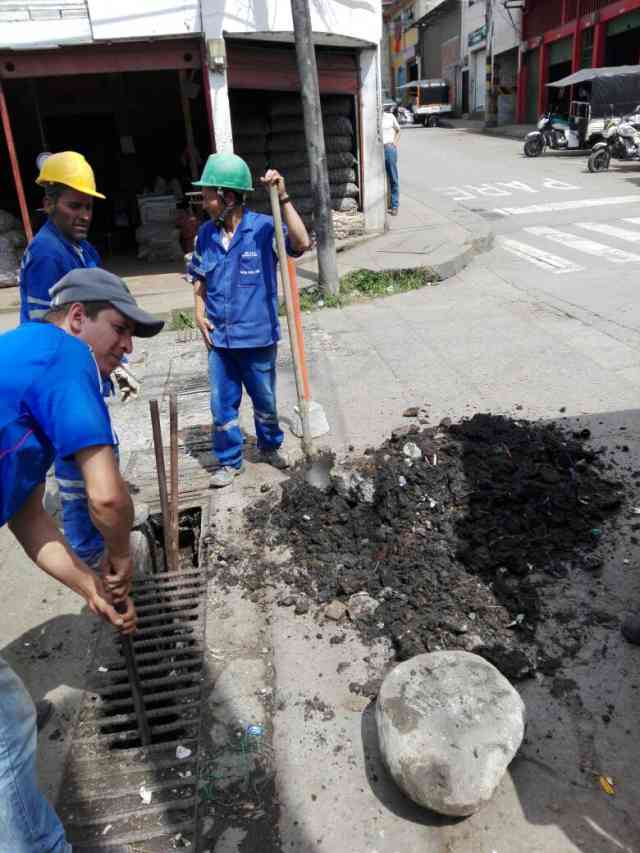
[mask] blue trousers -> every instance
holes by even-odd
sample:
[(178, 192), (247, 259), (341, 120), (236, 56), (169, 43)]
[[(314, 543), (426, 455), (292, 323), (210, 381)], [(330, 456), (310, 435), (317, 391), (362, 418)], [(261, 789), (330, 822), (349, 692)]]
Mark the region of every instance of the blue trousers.
[(239, 423), (239, 410), (244, 386), (252, 401), (254, 410), (254, 419), (258, 447), (262, 450), (279, 449), (284, 439), (284, 434), (279, 425), (276, 402), (276, 367), (277, 345), (267, 347), (246, 349), (236, 349), (213, 347), (209, 352), (209, 377), (211, 388), (211, 407), (213, 419), (213, 451), (221, 466), (241, 467), (242, 461), (242, 451), (244, 440)]
[(391, 209), (397, 209), (399, 204), (399, 177), (397, 159), (397, 148), (392, 144), (386, 144), (384, 147), (385, 163), (386, 172), (389, 184), (391, 199)]
[(55, 812), (38, 788), (36, 774), (36, 717), (34, 705), (22, 682), (5, 661), (0, 656), (0, 853), (71, 853), (71, 846), (66, 842), (64, 828)]

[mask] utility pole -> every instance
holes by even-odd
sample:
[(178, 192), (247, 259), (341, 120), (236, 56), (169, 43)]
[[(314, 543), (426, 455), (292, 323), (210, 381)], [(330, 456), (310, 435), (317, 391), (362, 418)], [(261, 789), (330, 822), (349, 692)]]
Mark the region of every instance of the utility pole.
[(493, 50), (494, 44), (493, 0), (485, 0), (486, 55), (486, 94), (485, 117), (485, 127), (490, 128), (497, 126), (497, 85), (495, 70)]
[(339, 291), (339, 280), (333, 226), (331, 200), (321, 107), (315, 49), (313, 44), (311, 22), (308, 0), (291, 0), (298, 69), (300, 80), (306, 142), (310, 173), (313, 204), (314, 224), (316, 235), (320, 287), (326, 294), (337, 295)]

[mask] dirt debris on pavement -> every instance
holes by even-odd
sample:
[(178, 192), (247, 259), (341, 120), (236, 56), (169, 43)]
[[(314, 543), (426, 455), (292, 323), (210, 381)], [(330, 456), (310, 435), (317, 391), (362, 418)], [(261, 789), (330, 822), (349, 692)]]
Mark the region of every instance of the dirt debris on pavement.
[[(579, 577), (579, 584), (598, 588), (611, 528), (627, 499), (625, 490), (635, 487), (605, 451), (589, 447), (589, 429), (571, 432), (553, 423), (538, 423), (491, 414), (478, 414), (455, 424), (445, 418), (438, 427), (400, 426), (380, 448), (372, 448), (335, 469), (331, 488), (322, 493), (295, 474), (283, 484), (281, 501), (274, 505), (273, 494), (246, 510), (249, 526), (254, 529), (255, 551), (242, 572), (233, 575), (249, 589), (283, 580), (294, 593), (280, 597), (279, 603), (310, 602), (319, 613), (338, 600), (348, 607), (350, 598), (364, 593), (376, 602), (353, 622), (365, 639), (388, 636), (400, 661), (426, 651), (460, 648), (483, 655), (513, 681), (533, 675), (537, 669), (551, 675), (580, 648), (580, 630), (615, 623), (615, 615), (598, 605), (576, 608), (564, 594), (571, 577)], [(285, 546), (290, 559), (277, 563), (269, 561), (269, 548)]]

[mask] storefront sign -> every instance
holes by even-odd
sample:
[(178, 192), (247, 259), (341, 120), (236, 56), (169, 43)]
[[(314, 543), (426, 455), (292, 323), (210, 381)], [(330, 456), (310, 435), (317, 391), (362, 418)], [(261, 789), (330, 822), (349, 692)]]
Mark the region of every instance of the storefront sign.
[(479, 45), (486, 40), (486, 25), (483, 26), (473, 31), (468, 34), (468, 46), (473, 47)]

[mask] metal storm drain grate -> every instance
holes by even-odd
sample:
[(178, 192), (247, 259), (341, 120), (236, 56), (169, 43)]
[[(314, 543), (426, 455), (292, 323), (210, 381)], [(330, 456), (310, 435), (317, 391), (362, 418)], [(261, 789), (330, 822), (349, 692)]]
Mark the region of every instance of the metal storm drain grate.
[(126, 668), (117, 635), (107, 626), (102, 630), (88, 689), (85, 693), (64, 776), (58, 808), (71, 843), (97, 847), (127, 843), (135, 853), (155, 853), (192, 846), (196, 818), (198, 774), (197, 768), (206, 606), (206, 577), (199, 568), (179, 572), (155, 574), (136, 582), (134, 594), (139, 627), (133, 641), (151, 735), (151, 746), (142, 747)]

